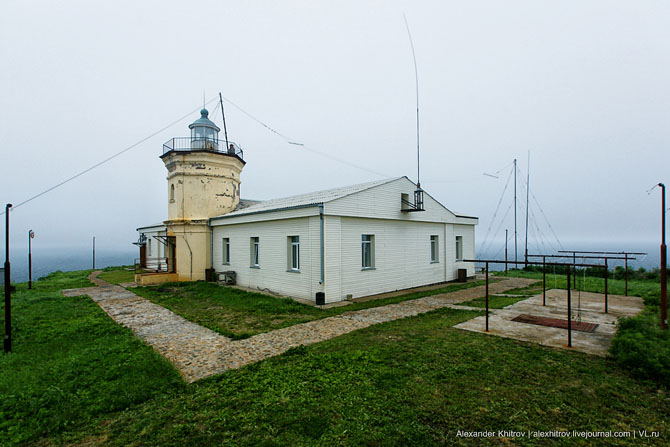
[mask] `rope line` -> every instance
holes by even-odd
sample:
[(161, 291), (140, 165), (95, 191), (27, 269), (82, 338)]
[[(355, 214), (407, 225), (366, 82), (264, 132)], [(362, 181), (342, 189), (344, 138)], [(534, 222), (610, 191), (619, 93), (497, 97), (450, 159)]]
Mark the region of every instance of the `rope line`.
[[(13, 210), (38, 198), (66, 184), (87, 173), (136, 147), (192, 115), (194, 113), (200, 110), (200, 106), (195, 109), (190, 111), (186, 114), (167, 125), (120, 151), (80, 172), (33, 196), (12, 207)], [(216, 99), (215, 98), (204, 104), (207, 105)], [(0, 215), (5, 214), (5, 211), (1, 211)]]

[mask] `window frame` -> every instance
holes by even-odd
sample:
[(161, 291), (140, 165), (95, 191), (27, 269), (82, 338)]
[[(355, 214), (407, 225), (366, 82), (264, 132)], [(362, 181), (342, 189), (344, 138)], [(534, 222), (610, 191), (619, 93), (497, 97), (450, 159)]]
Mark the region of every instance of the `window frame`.
[(455, 257), (456, 262), (462, 262), (463, 258), (463, 236), (456, 236), (455, 239)]
[(287, 271), (292, 272), (300, 272), (300, 237), (297, 235), (293, 235), (291, 236), (287, 236)]
[(260, 237), (250, 237), (250, 268), (260, 268)]
[[(374, 234), (362, 234), (361, 239), (361, 262), (362, 270), (375, 270), (375, 238)], [(369, 256), (366, 257), (366, 246)], [(366, 260), (370, 262), (366, 266)]]
[(433, 263), (439, 263), (439, 235), (430, 235), (430, 262)]
[(225, 237), (223, 238), (222, 239), (222, 264), (225, 265), (230, 265), (230, 239), (229, 237)]

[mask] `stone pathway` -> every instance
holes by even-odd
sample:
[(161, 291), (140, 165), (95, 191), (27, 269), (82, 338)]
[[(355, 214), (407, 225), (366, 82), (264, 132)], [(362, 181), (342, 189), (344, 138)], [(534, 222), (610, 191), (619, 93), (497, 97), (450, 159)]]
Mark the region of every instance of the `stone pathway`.
[[(416, 315), (484, 296), (485, 286), (480, 286), (379, 307), (347, 312), (339, 315), (292, 326), (256, 335), (246, 339), (234, 341), (194, 323), (119, 286), (109, 284), (96, 276), (101, 272), (96, 270), (88, 278), (98, 287), (62, 290), (65, 296), (88, 295), (115, 321), (131, 330), (175, 366), (187, 382), (192, 382), (280, 354), (291, 348), (323, 341), (376, 324)], [(536, 281), (520, 278), (509, 278), (489, 285), (489, 293), (500, 293), (514, 288), (525, 287)]]

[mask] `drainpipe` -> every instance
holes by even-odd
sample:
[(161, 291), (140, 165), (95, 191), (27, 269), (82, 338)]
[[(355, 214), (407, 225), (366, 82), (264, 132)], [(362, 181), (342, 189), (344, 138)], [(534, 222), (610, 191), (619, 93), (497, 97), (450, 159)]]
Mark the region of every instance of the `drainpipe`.
[(213, 228), (211, 225), (211, 219), (208, 219), (207, 224), (209, 228), (210, 232), (210, 269), (213, 269)]
[(324, 252), (324, 223), (323, 202), (318, 205), (319, 209), (320, 225), (320, 279), (319, 284), (324, 284), (325, 280)]

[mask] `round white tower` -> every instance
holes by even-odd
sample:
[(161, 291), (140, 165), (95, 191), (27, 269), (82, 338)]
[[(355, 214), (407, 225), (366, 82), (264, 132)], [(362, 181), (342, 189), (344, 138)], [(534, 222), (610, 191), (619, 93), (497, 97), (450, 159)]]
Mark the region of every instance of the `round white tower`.
[(219, 127), (209, 119), (207, 110), (203, 107), (200, 118), (189, 125), (191, 132), (190, 137), (176, 137), (164, 143), (162, 159), (168, 172), (167, 178), (168, 198), (168, 219), (165, 223), (167, 232), (166, 245), (168, 265), (172, 265), (179, 280), (198, 280), (205, 279), (205, 270), (211, 267), (210, 253), (211, 235), (207, 219), (231, 212), (238, 205), (240, 197), (240, 174), (245, 164), (242, 149), (233, 142), (219, 139)]

